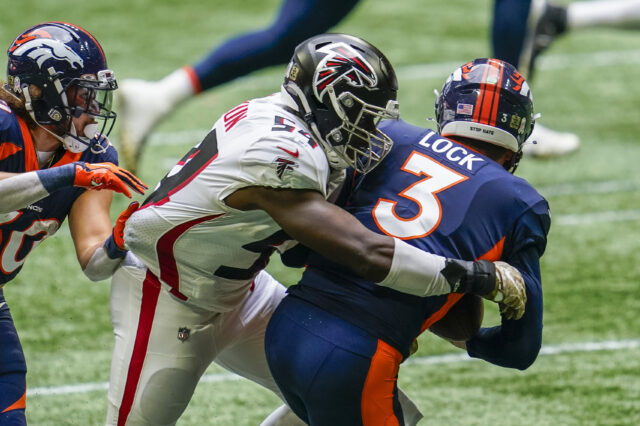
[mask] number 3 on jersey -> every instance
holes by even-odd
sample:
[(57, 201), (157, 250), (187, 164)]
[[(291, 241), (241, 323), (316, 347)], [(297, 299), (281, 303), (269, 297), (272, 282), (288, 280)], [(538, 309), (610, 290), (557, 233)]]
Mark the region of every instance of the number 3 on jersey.
[(400, 217), (396, 212), (397, 201), (380, 198), (372, 212), (373, 217), (379, 229), (389, 236), (405, 239), (410, 239), (423, 237), (431, 233), (440, 223), (442, 212), (440, 202), (437, 197), (438, 193), (469, 178), (452, 170), (429, 157), (418, 152), (413, 151), (400, 170), (419, 176), (427, 176), (401, 191), (398, 195), (410, 200), (418, 205), (418, 212), (414, 217), (408, 218)]

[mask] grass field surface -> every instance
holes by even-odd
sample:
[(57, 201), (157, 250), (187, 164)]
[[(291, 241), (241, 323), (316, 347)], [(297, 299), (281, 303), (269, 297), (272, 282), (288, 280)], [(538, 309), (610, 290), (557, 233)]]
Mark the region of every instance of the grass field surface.
[[(640, 81), (637, 70), (640, 63), (640, 31), (585, 29), (565, 35), (541, 59), (532, 86), (537, 111), (547, 127), (578, 133), (583, 143), (578, 153), (547, 161), (524, 159), (517, 174), (526, 178), (549, 200), (553, 220), (542, 268), (545, 301), (543, 352), (533, 366), (524, 372), (503, 369), (478, 361), (470, 361), (459, 350), (427, 333), (420, 340), (420, 351), (401, 369), (399, 382), (426, 414), (423, 425), (640, 425), (640, 149)], [(95, 425), (104, 424), (106, 391), (112, 343), (108, 306), (109, 282), (91, 283), (80, 272), (68, 232), (64, 227), (56, 237), (45, 241), (27, 261), (21, 274), (4, 288), (28, 361), (28, 419), (31, 426)], [(110, 2), (45, 1), (21, 0), (5, 5), (3, 22), (0, 26), (0, 45), (8, 46), (13, 37), (30, 25), (46, 20), (70, 21), (87, 29), (100, 40), (119, 79), (136, 77), (156, 80), (181, 65), (194, 62), (227, 36), (268, 24), (280, 3), (276, 0), (243, 0), (234, 2), (187, 0), (114, 0)], [(490, 55), (489, 34), (492, 4), (490, 0), (404, 1), (363, 0), (357, 9), (335, 29), (366, 38), (385, 52), (399, 73), (401, 114), (406, 121), (427, 126), (426, 117), (433, 117), (434, 87), (439, 89), (450, 70), (468, 60)], [(284, 69), (278, 66), (235, 81), (188, 102), (158, 128), (145, 151), (140, 176), (153, 186), (180, 156), (201, 138), (219, 115), (243, 100), (277, 91)], [(255, 425), (280, 403), (274, 395), (245, 380), (238, 380), (213, 365), (199, 387), (179, 425)], [(275, 258), (268, 269), (286, 284), (294, 283), (300, 272), (283, 268)], [(129, 201), (117, 195), (111, 215), (115, 218)], [(498, 322), (494, 305), (486, 305), (486, 325)]]

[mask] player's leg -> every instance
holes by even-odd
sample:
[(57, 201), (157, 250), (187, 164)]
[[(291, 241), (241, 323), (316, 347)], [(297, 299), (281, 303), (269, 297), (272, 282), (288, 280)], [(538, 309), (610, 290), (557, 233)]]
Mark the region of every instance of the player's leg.
[(336, 24), (353, 9), (359, 0), (284, 0), (276, 18), (270, 26), (264, 29), (239, 35), (230, 39), (214, 49), (193, 67), (185, 67), (177, 70), (158, 82), (148, 82), (140, 80), (124, 80), (119, 88), (121, 139), (121, 153), (124, 167), (135, 170), (142, 145), (148, 134), (163, 116), (169, 113), (180, 103), (194, 95), (255, 71), (272, 65), (285, 64), (290, 58), (296, 45), (311, 36), (325, 32)]
[(2, 288), (0, 288), (0, 425), (15, 426), (26, 426), (25, 410), (26, 404), (26, 364), (22, 348), (8, 307), (5, 300)]
[(241, 304), (235, 309), (221, 315), (215, 322), (217, 339), (216, 344), (217, 355), (214, 362), (231, 371), (261, 385), (274, 392), (281, 398), (279, 390), (269, 370), (264, 353), (264, 337), (268, 322), (276, 308), (285, 295), (286, 288), (265, 271), (261, 271), (255, 279), (251, 289)]
[(398, 351), (358, 328), (312, 305), (292, 297), (284, 299), (272, 318), (266, 334), (266, 355), (272, 372), (288, 403), (295, 412), (311, 424), (352, 425), (370, 425), (403, 424), (403, 415), (398, 401), (396, 382), (401, 355)]
[(108, 396), (107, 425), (174, 425), (189, 403), (198, 381), (215, 355), (213, 327), (211, 323), (216, 314), (191, 308), (160, 288), (158, 280), (144, 268), (129, 265), (117, 269), (112, 280), (111, 310), (115, 339)]
[(495, 0), (492, 26), (491, 33), (491, 42), (494, 57), (510, 63), (519, 69), (520, 55), (526, 34), (527, 24), (530, 8), (531, 0)]
[[(566, 27), (566, 14), (563, 9), (551, 5), (545, 0), (495, 0), (491, 39), (494, 57), (508, 62), (517, 67), (522, 74), (531, 82), (535, 60), (540, 52), (546, 48), (556, 37), (564, 32)], [(532, 134), (523, 147), (523, 151), (527, 156), (538, 157), (551, 157), (565, 155), (578, 149), (580, 143), (578, 136), (572, 133), (554, 131), (537, 123)]]

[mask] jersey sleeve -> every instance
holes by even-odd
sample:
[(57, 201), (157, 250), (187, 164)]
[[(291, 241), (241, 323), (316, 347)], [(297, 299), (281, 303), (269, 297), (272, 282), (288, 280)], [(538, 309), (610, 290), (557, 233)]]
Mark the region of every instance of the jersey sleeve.
[(296, 142), (284, 139), (280, 140), (272, 139), (262, 139), (251, 145), (243, 154), (240, 160), (240, 171), (243, 179), (251, 185), (258, 185), (275, 188), (298, 189), (305, 189), (318, 191), (326, 197), (329, 172), (328, 164), (320, 148), (313, 149)]
[(470, 356), (482, 359), (496, 365), (523, 370), (527, 368), (535, 361), (541, 347), (542, 333), (543, 304), (541, 278), (539, 260), (546, 247), (546, 239), (550, 224), (550, 217), (548, 213), (548, 204), (543, 200), (533, 205), (523, 214), (516, 224), (508, 245), (511, 247), (502, 258), (520, 271), (526, 284), (527, 298), (524, 315), (518, 320), (507, 320), (503, 318), (500, 326), (489, 328), (482, 328), (476, 336), (467, 342), (467, 349)]
[[(89, 148), (82, 153), (81, 160), (90, 163), (99, 163), (108, 162), (113, 164), (118, 165), (118, 154), (115, 148), (105, 136), (100, 142), (100, 146), (102, 149), (91, 148)], [(96, 153), (92, 152), (94, 151), (99, 151)]]

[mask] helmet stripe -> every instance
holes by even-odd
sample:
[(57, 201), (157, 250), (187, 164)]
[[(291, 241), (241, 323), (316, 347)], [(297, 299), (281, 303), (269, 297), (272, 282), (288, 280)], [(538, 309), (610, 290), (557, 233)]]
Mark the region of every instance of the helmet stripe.
[(490, 63), (496, 65), (498, 69), (498, 74), (497, 81), (494, 86), (493, 100), (493, 104), (490, 117), (491, 117), (490, 125), (495, 126), (496, 122), (501, 89), (504, 72), (504, 62), (495, 60), (490, 60)]
[(474, 114), (473, 121), (487, 124), (484, 120), (486, 113), (483, 111), (485, 107), (486, 99), (487, 95), (486, 88), (487, 74), (489, 70), (488, 66), (484, 68), (483, 74), (480, 81), (479, 95), (478, 95), (474, 109)]

